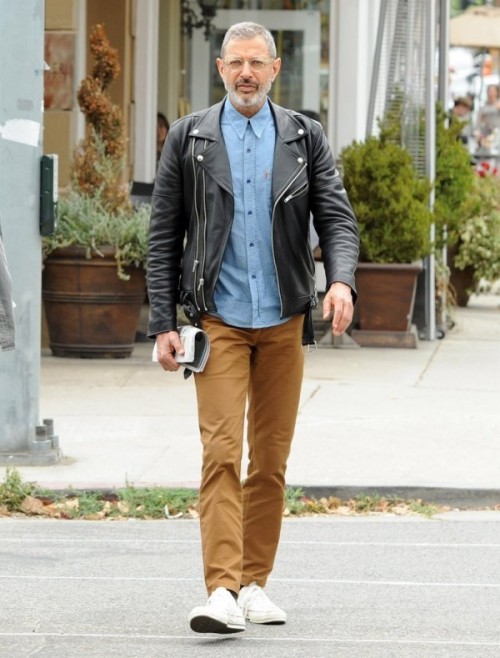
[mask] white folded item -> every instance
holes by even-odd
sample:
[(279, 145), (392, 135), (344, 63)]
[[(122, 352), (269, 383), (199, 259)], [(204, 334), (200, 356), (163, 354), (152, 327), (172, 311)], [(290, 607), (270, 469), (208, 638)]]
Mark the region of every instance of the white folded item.
[[(205, 367), (210, 351), (210, 345), (208, 335), (202, 329), (189, 325), (185, 325), (178, 328), (180, 339), (184, 349), (184, 354), (180, 354), (176, 353), (175, 357), (177, 362), (181, 364), (186, 368), (195, 372), (201, 372)], [(155, 341), (152, 357), (152, 361), (157, 361), (157, 346)]]

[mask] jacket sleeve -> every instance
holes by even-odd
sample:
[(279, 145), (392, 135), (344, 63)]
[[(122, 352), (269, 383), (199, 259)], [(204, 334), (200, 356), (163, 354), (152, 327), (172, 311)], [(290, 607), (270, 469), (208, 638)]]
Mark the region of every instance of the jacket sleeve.
[(159, 333), (177, 329), (177, 304), (179, 300), (179, 284), (186, 223), (184, 208), (182, 149), (180, 142), (181, 131), (177, 129), (176, 123), (171, 125), (159, 164), (152, 197), (152, 207), (149, 233), (147, 275), (150, 310), (148, 336), (154, 336)]
[(355, 273), (359, 254), (359, 238), (357, 221), (334, 161), (333, 155), (323, 130), (319, 127), (313, 134), (311, 166), (311, 208), (314, 226), (318, 236), (324, 264), (328, 290), (332, 283), (341, 281), (351, 287), (354, 300), (356, 299)]

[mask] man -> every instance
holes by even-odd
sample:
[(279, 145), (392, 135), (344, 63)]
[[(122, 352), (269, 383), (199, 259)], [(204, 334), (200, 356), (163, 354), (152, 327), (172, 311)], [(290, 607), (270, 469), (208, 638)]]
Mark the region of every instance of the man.
[[(191, 629), (197, 632), (231, 633), (245, 630), (245, 618), (254, 623), (283, 624), (287, 614), (272, 602), (263, 589), (272, 569), (279, 540), (283, 508), (286, 466), (297, 415), (303, 369), (303, 345), (313, 343), (311, 311), (315, 303), (314, 264), (308, 240), (310, 211), (319, 235), (328, 282), (323, 308), (325, 319), (333, 312), (333, 334), (344, 333), (352, 320), (358, 241), (356, 222), (320, 124), (270, 102), (267, 95), (281, 67), (272, 36), (265, 28), (252, 22), (233, 25), (226, 34), (216, 63), (228, 94), (222, 102), (176, 121), (171, 127), (161, 158), (153, 196), (148, 265), (150, 312), (149, 334), (156, 337), (159, 364), (167, 371), (177, 371), (176, 352), (183, 353), (177, 330), (176, 302), (180, 299), (189, 318), (208, 333), (212, 348), (205, 370), (195, 375), (203, 458), (200, 494), (200, 519), (205, 581), (209, 597), (207, 605), (194, 608), (189, 617)], [(247, 400), (249, 466), (244, 484), (240, 479), (244, 417)]]
[(0, 224), (0, 348), (5, 351), (14, 349), (15, 345), (15, 324), (12, 297), (12, 284), (3, 245), (1, 226)]

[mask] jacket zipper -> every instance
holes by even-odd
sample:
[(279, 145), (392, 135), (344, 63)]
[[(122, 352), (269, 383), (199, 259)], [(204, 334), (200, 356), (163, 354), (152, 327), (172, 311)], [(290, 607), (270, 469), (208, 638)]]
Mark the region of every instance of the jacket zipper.
[[(273, 229), (274, 223), (276, 206), (280, 200), (290, 188), (300, 175), (307, 166), (307, 162), (303, 161), (302, 165), (297, 172), (293, 177), (290, 182), (280, 195), (276, 199), (273, 205), (271, 221), (271, 234), (272, 248), (273, 260), (276, 274), (276, 278), (278, 287), (278, 292), (280, 300), (281, 316), (283, 315), (283, 301), (281, 287), (281, 283), (279, 277), (275, 256), (274, 243), (274, 233)], [(287, 196), (283, 201), (287, 202), (288, 198)]]
[(192, 267), (193, 281), (193, 295), (195, 306), (198, 311), (207, 311), (205, 296), (204, 283), (204, 272), (206, 257), (206, 202), (205, 198), (206, 192), (206, 182), (205, 173), (202, 169), (203, 193), (203, 204), (204, 222), (200, 215), (197, 192), (198, 188), (198, 182), (195, 155), (195, 140), (193, 139), (191, 151), (193, 166), (194, 190), (194, 207), (196, 219), (196, 249)]
[(197, 279), (197, 273), (199, 262), (199, 248), (200, 222), (197, 201), (197, 181), (195, 156), (194, 153), (195, 141), (193, 138), (191, 149), (192, 162), (194, 185), (194, 206), (196, 221), (196, 246), (192, 269), (193, 279), (193, 296), (196, 309), (200, 312), (200, 307), (198, 302), (196, 281)]
[(299, 196), (307, 189), (308, 185), (308, 181), (306, 181), (302, 186), (295, 190), (291, 193), (284, 199), (284, 203), (288, 203), (291, 200), (298, 197)]
[(201, 238), (202, 242), (201, 253), (201, 259), (200, 276), (198, 285), (198, 289), (201, 293), (202, 302), (203, 306), (203, 310), (207, 311), (204, 284), (204, 273), (206, 260), (207, 228), (206, 194), (206, 174), (204, 170), (202, 171), (203, 191), (202, 197), (203, 199), (203, 224)]

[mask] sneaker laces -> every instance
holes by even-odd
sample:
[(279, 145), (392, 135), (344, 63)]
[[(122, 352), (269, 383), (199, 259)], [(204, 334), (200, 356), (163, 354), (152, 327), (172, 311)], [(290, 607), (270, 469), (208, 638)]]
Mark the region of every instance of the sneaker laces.
[(276, 607), (269, 598), (263, 589), (255, 583), (250, 584), (252, 585), (247, 586), (248, 593), (248, 597), (245, 597), (246, 601), (244, 602), (254, 602), (258, 604), (263, 604), (267, 607)]

